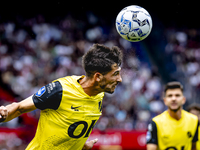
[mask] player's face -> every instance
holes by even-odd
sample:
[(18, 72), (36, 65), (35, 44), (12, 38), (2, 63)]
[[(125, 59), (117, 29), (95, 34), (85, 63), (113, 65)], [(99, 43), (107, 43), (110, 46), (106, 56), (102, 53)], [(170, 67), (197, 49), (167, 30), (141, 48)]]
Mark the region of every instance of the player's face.
[(186, 101), (185, 97), (184, 97), (182, 92), (180, 88), (179, 90), (178, 88), (176, 89), (168, 89), (165, 94), (164, 101), (165, 105), (168, 106), (168, 110), (169, 109), (176, 112), (177, 111), (181, 108), (182, 108), (182, 106), (185, 102)]
[(121, 69), (122, 68), (117, 65), (117, 64), (113, 64), (112, 66), (112, 70), (106, 74), (104, 75), (103, 76), (103, 77), (99, 84), (101, 89), (105, 92), (109, 93), (113, 93), (116, 87), (119, 82), (122, 82), (122, 79), (120, 73)]

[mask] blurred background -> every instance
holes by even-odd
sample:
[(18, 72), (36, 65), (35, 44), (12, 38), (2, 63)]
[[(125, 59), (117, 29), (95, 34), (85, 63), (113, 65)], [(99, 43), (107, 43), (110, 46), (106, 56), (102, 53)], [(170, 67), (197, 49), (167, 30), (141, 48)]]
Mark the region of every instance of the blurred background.
[[(111, 150), (134, 149), (145, 149), (145, 136), (147, 127), (152, 118), (165, 110), (162, 98), (162, 92), (164, 84), (170, 81), (180, 81), (184, 86), (184, 91), (187, 101), (184, 107), (185, 108), (192, 103), (199, 103), (200, 73), (200, 25), (198, 7), (197, 2), (193, 3), (178, 1), (170, 1), (154, 2), (150, 1), (146, 2), (141, 1), (111, 2), (101, 1), (79, 2), (57, 1), (53, 0), (48, 2), (32, 1), (22, 2), (18, 1), (14, 2), (9, 1), (0, 3), (0, 105), (6, 105), (12, 102), (18, 102), (37, 92), (41, 87), (58, 78), (70, 75), (83, 75), (84, 71), (81, 65), (81, 57), (89, 48), (94, 43), (101, 43), (110, 47), (115, 45), (121, 48), (124, 54), (124, 60), (122, 68), (122, 75), (123, 81), (117, 88), (114, 94), (106, 94), (103, 103), (103, 114), (95, 126), (90, 138), (98, 137), (99, 141), (92, 149), (107, 149)], [(133, 43), (126, 41), (120, 37), (115, 28), (115, 20), (118, 13), (125, 7), (131, 5), (138, 5), (146, 9), (150, 14), (153, 21), (153, 27), (151, 33), (144, 41)], [(0, 123), (0, 150), (23, 150), (34, 136), (40, 112), (41, 111), (38, 110), (25, 114), (7, 123)]]

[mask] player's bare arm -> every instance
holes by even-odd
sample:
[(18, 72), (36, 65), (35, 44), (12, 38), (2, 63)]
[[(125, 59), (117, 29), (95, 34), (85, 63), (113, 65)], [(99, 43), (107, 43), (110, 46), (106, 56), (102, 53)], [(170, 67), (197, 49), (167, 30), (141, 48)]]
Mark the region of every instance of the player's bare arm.
[(82, 149), (83, 150), (91, 150), (94, 144), (97, 143), (98, 139), (94, 139), (94, 140), (89, 141), (85, 143)]
[(0, 109), (0, 122), (6, 122), (12, 120), (12, 119), (17, 117), (24, 113), (25, 113), (35, 110), (36, 108), (33, 102), (32, 97), (31, 95), (30, 97), (29, 97), (22, 101), (17, 103), (15, 102), (6, 106), (1, 106)]
[(157, 145), (155, 144), (150, 143), (148, 144), (147, 145), (147, 150), (157, 150)]

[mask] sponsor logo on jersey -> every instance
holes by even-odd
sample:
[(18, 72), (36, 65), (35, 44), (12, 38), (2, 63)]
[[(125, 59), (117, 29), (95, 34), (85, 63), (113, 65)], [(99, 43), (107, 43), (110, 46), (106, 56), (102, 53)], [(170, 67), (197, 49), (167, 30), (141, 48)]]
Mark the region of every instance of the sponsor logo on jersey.
[(71, 109), (74, 109), (74, 111), (79, 111), (79, 109), (78, 108), (82, 106), (73, 107), (73, 106), (72, 104)]

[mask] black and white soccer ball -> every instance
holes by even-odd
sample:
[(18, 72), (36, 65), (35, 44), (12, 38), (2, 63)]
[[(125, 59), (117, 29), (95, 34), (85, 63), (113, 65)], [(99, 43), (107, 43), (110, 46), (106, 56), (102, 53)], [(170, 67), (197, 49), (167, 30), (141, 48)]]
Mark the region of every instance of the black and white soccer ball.
[(126, 7), (119, 12), (116, 19), (116, 28), (119, 34), (125, 39), (132, 42), (136, 42), (140, 41), (144, 39), (150, 34), (152, 27), (152, 19), (149, 13), (143, 8), (139, 6), (135, 5), (131, 5), (131, 6)]

